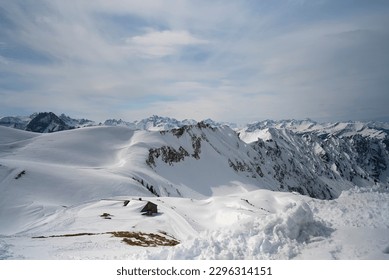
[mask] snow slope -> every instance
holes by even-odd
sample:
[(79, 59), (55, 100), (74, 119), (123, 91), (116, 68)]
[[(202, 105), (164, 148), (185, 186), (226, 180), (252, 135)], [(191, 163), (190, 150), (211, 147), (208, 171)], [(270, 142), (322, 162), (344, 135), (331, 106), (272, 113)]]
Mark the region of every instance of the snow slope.
[[(130, 197), (117, 197), (112, 200), (96, 201), (68, 208), (39, 220), (28, 230), (16, 235), (2, 236), (0, 240), (0, 258), (7, 259), (389, 259), (389, 191), (375, 188), (367, 189), (354, 189), (344, 192), (338, 199), (330, 201), (317, 200), (296, 194), (273, 192), (266, 190), (259, 190), (240, 195), (218, 196), (203, 200), (197, 200), (181, 198), (157, 198), (149, 199), (159, 206), (159, 214), (151, 217), (143, 216), (138, 212), (143, 204), (138, 200), (133, 200), (124, 208), (122, 200)], [(174, 247), (149, 247), (129, 246), (120, 239), (107, 233), (113, 231), (129, 231), (159, 234), (179, 240), (180, 244)], [(70, 236), (66, 237), (59, 235), (93, 233), (97, 235)], [(112, 214), (111, 219), (104, 219), (99, 216), (103, 213)], [(31, 238), (45, 235), (48, 238)]]
[[(2, 194), (0, 198), (0, 234), (20, 232), (30, 227), (30, 221), (63, 208), (93, 200), (122, 195), (147, 196), (168, 196), (202, 198), (217, 194), (228, 194), (257, 189), (261, 186), (255, 178), (248, 177), (247, 172), (235, 172), (229, 165), (229, 157), (236, 158), (243, 157), (233, 148), (239, 140), (231, 130), (219, 131), (197, 127), (189, 128), (181, 136), (177, 136), (180, 131), (166, 133), (131, 130), (125, 127), (103, 127), (91, 127), (48, 134), (36, 134), (3, 127), (0, 127), (0, 190)], [(185, 151), (182, 158), (176, 158), (178, 151)], [(167, 153), (158, 156), (158, 151), (167, 151)]]
[(112, 128), (89, 128), (60, 132), (53, 134), (36, 134), (0, 127), (1, 138), (0, 147), (0, 190), (2, 194), (0, 198), (0, 218), (1, 224), (0, 233), (15, 232), (29, 227), (29, 221), (61, 208), (67, 206), (107, 196), (128, 194), (141, 195), (146, 195), (150, 193), (136, 182), (127, 177), (114, 172), (115, 167), (122, 165), (121, 152), (126, 149), (128, 139), (134, 133), (128, 129)]
[[(389, 259), (389, 197), (387, 184), (377, 182), (374, 186), (358, 187), (354, 188), (339, 175), (333, 178), (321, 177), (328, 188), (337, 190), (339, 197), (332, 200), (320, 200), (287, 191), (279, 192), (279, 179), (300, 186), (298, 177), (311, 176), (308, 169), (321, 164), (314, 156), (329, 151), (307, 137), (305, 144), (300, 143), (300, 139), (286, 130), (269, 130), (271, 138), (253, 145), (245, 143), (228, 127), (215, 128), (203, 123), (166, 131), (137, 131), (124, 127), (98, 126), (45, 134), (38, 134), (0, 126), (0, 259), (303, 259)], [(151, 242), (156, 234), (161, 239), (179, 241), (179, 245), (172, 247), (148, 247), (130, 246), (111, 232), (136, 232)], [(159, 213), (151, 217), (141, 215), (140, 211), (148, 200), (158, 205)], [(314, 183), (301, 185), (301, 189), (320, 192), (324, 187)], [(290, 169), (293, 165), (288, 159), (308, 160), (297, 169)], [(273, 168), (287, 162), (286, 168)], [(331, 147), (336, 148), (340, 142), (333, 142)], [(327, 165), (320, 165), (315, 172), (322, 169)], [(131, 201), (124, 207), (125, 199)], [(345, 160), (341, 168), (348, 166)], [(330, 158), (338, 153), (332, 152)]]

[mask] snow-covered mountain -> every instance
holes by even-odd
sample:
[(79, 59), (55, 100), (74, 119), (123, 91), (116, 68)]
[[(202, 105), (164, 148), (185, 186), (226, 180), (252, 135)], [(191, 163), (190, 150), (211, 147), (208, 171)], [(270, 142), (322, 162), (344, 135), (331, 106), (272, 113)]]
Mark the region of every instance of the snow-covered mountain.
[[(120, 119), (108, 119), (102, 124), (108, 126), (121, 126), (136, 130), (140, 130), (159, 131), (179, 128), (188, 125), (195, 125), (198, 121), (190, 119), (179, 120), (172, 118), (153, 115), (153, 116), (143, 119), (135, 121), (127, 121)], [(29, 116), (20, 117), (22, 116), (13, 117), (13, 116), (0, 118), (0, 126), (3, 126), (26, 130), (27, 125), (36, 117), (40, 114), (50, 115), (53, 118), (58, 118), (64, 122), (68, 127), (65, 130), (69, 129), (101, 125), (101, 124), (94, 121), (83, 118), (81, 119), (75, 119), (63, 114), (58, 116), (51, 112), (47, 112), (43, 113), (35, 113)], [(202, 120), (203, 122), (213, 127), (220, 127), (226, 125), (234, 129), (238, 126), (236, 124), (224, 122), (217, 122), (211, 119)]]
[[(388, 169), (389, 159), (389, 136), (386, 123), (368, 123), (356, 122), (319, 124), (309, 120), (302, 121), (282, 121), (278, 122), (270, 121), (259, 122), (249, 125), (238, 132), (242, 140), (256, 147), (262, 147), (269, 151), (268, 144), (274, 142), (280, 150), (284, 150), (283, 156), (289, 153), (288, 157), (281, 160), (285, 167), (285, 162), (292, 162), (298, 160), (316, 175), (328, 178), (339, 178), (344, 179), (356, 185), (360, 186), (376, 182), (389, 183)], [(280, 169), (285, 171), (284, 167)]]
[[(158, 255), (149, 255), (139, 249), (132, 252), (130, 258), (154, 258), (158, 257), (187, 258), (296, 258), (303, 253), (318, 249), (310, 243), (328, 245), (328, 252), (334, 252), (332, 232), (337, 231), (337, 238), (347, 240), (348, 230), (338, 231), (342, 226), (340, 220), (331, 220), (334, 216), (343, 219), (352, 211), (358, 211), (347, 221), (357, 226), (382, 228), (387, 231), (364, 230), (365, 233), (386, 241), (388, 224), (387, 216), (376, 211), (388, 211), (388, 143), (385, 128), (367, 126), (354, 130), (355, 126), (340, 125), (326, 126), (326, 130), (306, 121), (281, 128), (270, 124), (243, 129), (238, 133), (226, 125), (216, 126), (203, 122), (179, 126), (166, 130), (153, 129), (169, 120), (160, 121), (155, 117), (142, 124), (143, 129), (124, 126), (93, 126), (47, 134), (36, 133), (0, 126), (0, 254), (0, 258), (40, 257), (17, 249), (39, 245), (30, 237), (74, 235), (76, 246), (95, 240), (96, 250), (108, 242), (114, 248), (125, 254), (108, 235), (115, 231), (132, 231), (159, 235), (158, 240), (178, 241), (183, 244), (172, 251), (159, 251)], [(144, 205), (144, 201), (151, 201), (157, 205), (161, 214), (149, 218), (137, 214)], [(209, 252), (207, 248), (220, 248), (222, 239), (227, 250)], [(389, 253), (384, 245), (376, 255), (383, 258)], [(47, 258), (68, 258), (59, 251)], [(40, 244), (60, 246), (49, 238)], [(364, 194), (365, 187), (370, 188), (373, 193)], [(127, 208), (122, 203), (127, 200), (131, 201)], [(328, 202), (312, 198), (333, 199)], [(369, 207), (371, 200), (379, 204)], [(99, 235), (101, 239), (94, 239), (93, 234)], [(227, 240), (242, 239), (237, 243)], [(364, 212), (370, 217), (366, 221)], [(346, 254), (340, 256), (357, 256)], [(210, 235), (216, 238), (209, 240)]]
[[(119, 120), (113, 119), (109, 119), (104, 122), (104, 125), (109, 126), (121, 126), (128, 127), (132, 129), (142, 130), (157, 131), (161, 131), (175, 129), (190, 125), (194, 125), (198, 123), (196, 120), (190, 119), (178, 120), (174, 118), (165, 117), (154, 115), (153, 116), (137, 121), (131, 122), (120, 119)], [(217, 127), (228, 126), (233, 129), (237, 128), (237, 125), (233, 123), (223, 122), (218, 122), (208, 118), (208, 119), (200, 121), (212, 127)]]
[(18, 129), (25, 130), (27, 125), (31, 120), (34, 117), (32, 116), (9, 116), (5, 117), (1, 117), (0, 120), (0, 126), (2, 126), (14, 128)]
[(134, 123), (125, 121), (121, 119), (118, 120), (114, 119), (107, 119), (104, 123), (105, 126), (114, 126), (127, 127), (131, 129), (136, 129), (136, 125)]
[(25, 130), (28, 131), (43, 133), (48, 133), (66, 130), (68, 130), (72, 128), (52, 112), (48, 112), (50, 113), (40, 113), (35, 116), (27, 125)]
[(137, 121), (131, 122), (125, 121), (121, 119), (118, 120), (114, 119), (109, 119), (104, 122), (104, 125), (109, 126), (122, 126), (127, 127), (133, 129), (141, 130), (158, 131), (174, 129), (179, 128), (186, 125), (192, 125), (198, 123), (194, 120), (185, 120), (179, 121), (176, 119), (167, 117), (163, 117), (155, 115), (151, 116), (151, 117)]
[(242, 139), (247, 142), (255, 141), (256, 133), (261, 133), (261, 130), (268, 128), (285, 129), (291, 130), (293, 132), (298, 134), (307, 133), (313, 133), (319, 135), (325, 135), (329, 134), (340, 137), (347, 136), (352, 136), (357, 134), (362, 136), (378, 138), (381, 139), (387, 137), (389, 129), (389, 124), (382, 122), (363, 122), (357, 121), (325, 123), (318, 123), (309, 119), (303, 120), (282, 120), (278, 121), (268, 120), (251, 123), (240, 129), (238, 131), (241, 135)]
[[(388, 150), (376, 139), (367, 140), (357, 135), (353, 138), (347, 139), (333, 137), (323, 139), (313, 134), (300, 136), (288, 130), (267, 129), (267, 139), (254, 142), (249, 144), (242, 141), (234, 131), (228, 127), (214, 128), (202, 122), (197, 124), (165, 131), (132, 130), (125, 127), (115, 127), (101, 126), (65, 131), (52, 134), (33, 134), (0, 126), (2, 138), (1, 149), (1, 167), (2, 173), (1, 186), (8, 188), (21, 183), (29, 189), (38, 184), (47, 197), (53, 190), (53, 183), (58, 182), (71, 192), (71, 198), (77, 193), (84, 193), (83, 199), (97, 199), (103, 196), (124, 195), (170, 196), (192, 198), (203, 198), (216, 195), (234, 194), (259, 189), (298, 193), (321, 199), (330, 199), (338, 197), (342, 191), (355, 186), (367, 186), (375, 183), (388, 184), (387, 170)], [(75, 203), (61, 195), (59, 202), (66, 205)], [(93, 192), (88, 186), (93, 183)], [(21, 180), (14, 179), (20, 175)], [(53, 196), (58, 194), (56, 189)]]
[(155, 115), (151, 116), (151, 117), (137, 121), (135, 123), (137, 129), (154, 131), (153, 130), (159, 131), (164, 130), (168, 130), (172, 129), (179, 128), (186, 125), (192, 125), (198, 123), (194, 120), (189, 120), (187, 119), (180, 121), (176, 119), (167, 117), (163, 117)]
[(97, 125), (97, 123), (91, 120), (83, 118), (81, 119), (75, 119), (68, 116), (64, 114), (61, 114), (59, 117), (64, 123), (70, 127), (75, 128), (79, 128), (84, 127), (93, 126)]
[(97, 124), (95, 122), (87, 119), (75, 119), (63, 114), (59, 116), (51, 112), (42, 112), (40, 113), (35, 113), (29, 116), (15, 116), (17, 117), (9, 116), (0, 118), (0, 126), (10, 127), (13, 128), (30, 131), (42, 133), (48, 133), (77, 128), (88, 126), (93, 126)]
[[(150, 168), (161, 168), (154, 163), (156, 159), (160, 157), (170, 166), (172, 171), (176, 174), (174, 160), (179, 161), (187, 158), (201, 160), (200, 166), (191, 168), (196, 170), (207, 163), (216, 166), (222, 166), (227, 162), (229, 172), (232, 170), (240, 176), (246, 177), (252, 185), (284, 191), (293, 191), (319, 198), (333, 198), (339, 195), (340, 191), (354, 185), (363, 186), (376, 182), (388, 183), (388, 137), (387, 130), (376, 125), (373, 129), (369, 124), (357, 123), (318, 124), (310, 120), (296, 121), (265, 121), (249, 125), (238, 132), (239, 138), (229, 127), (220, 125), (210, 120), (193, 125), (193, 121), (178, 121), (174, 119), (154, 116), (141, 121), (131, 123), (112, 120), (104, 124), (108, 126), (122, 126), (133, 130), (150, 131), (159, 131), (158, 137), (165, 142), (157, 145), (149, 144), (149, 153), (146, 157)], [(86, 120), (75, 120), (62, 114), (60, 119), (54, 113), (40, 113), (35, 115), (27, 125), (25, 130), (39, 132), (49, 132), (65, 130), (72, 128), (69, 124), (78, 125), (93, 125), (92, 121)], [(207, 153), (200, 155), (201, 144), (209, 145)], [(229, 150), (223, 153), (219, 153), (220, 147), (228, 146)], [(224, 157), (220, 162), (211, 162), (209, 158), (214, 159)], [(173, 134), (176, 139), (167, 138)], [(198, 150), (192, 150), (198, 145)], [(226, 135), (230, 135), (227, 142)], [(191, 138), (191, 142), (184, 142)], [(212, 137), (212, 142), (207, 138)], [(172, 159), (167, 157), (177, 157)]]

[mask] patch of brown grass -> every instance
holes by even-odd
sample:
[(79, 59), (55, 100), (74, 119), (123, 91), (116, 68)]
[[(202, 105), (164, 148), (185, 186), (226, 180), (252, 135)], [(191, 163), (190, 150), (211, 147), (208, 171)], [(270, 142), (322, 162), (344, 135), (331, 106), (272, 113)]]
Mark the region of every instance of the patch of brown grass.
[(70, 237), (83, 236), (98, 235), (102, 233), (76, 233), (74, 234), (69, 234), (59, 235), (43, 236), (31, 237), (36, 239), (39, 238), (48, 238), (65, 237)]
[(165, 246), (175, 246), (179, 244), (179, 241), (173, 238), (170, 239), (158, 234), (150, 233), (134, 232), (124, 231), (120, 231), (118, 232), (110, 232), (113, 236), (123, 238), (123, 240), (122, 241), (129, 245), (134, 246), (150, 247)]
[(151, 247), (164, 246), (175, 246), (179, 244), (179, 241), (174, 238), (173, 236), (169, 236), (166, 232), (160, 231), (161, 234), (149, 233), (138, 232), (124, 231), (114, 231), (116, 232), (96, 233), (79, 233), (58, 235), (44, 236), (31, 237), (35, 239), (42, 238), (49, 238), (66, 237), (89, 236), (93, 235), (110, 234), (114, 236), (114, 237), (123, 238), (122, 241), (127, 244), (131, 246)]

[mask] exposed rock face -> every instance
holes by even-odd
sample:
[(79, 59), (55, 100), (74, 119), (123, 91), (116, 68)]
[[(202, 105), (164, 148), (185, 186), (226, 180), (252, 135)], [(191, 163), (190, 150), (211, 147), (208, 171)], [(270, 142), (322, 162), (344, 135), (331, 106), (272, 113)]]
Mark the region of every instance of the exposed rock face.
[(28, 119), (23, 119), (19, 117), (2, 117), (4, 118), (0, 118), (0, 125), (3, 126), (14, 128), (18, 129), (25, 130), (26, 127), (29, 121)]
[(43, 133), (49, 133), (59, 131), (67, 130), (73, 128), (69, 126), (66, 123), (53, 113), (51, 112), (43, 112), (45, 113), (40, 113), (29, 122), (26, 128), (27, 132), (28, 131)]
[[(341, 191), (355, 185), (360, 186), (372, 185), (377, 182), (387, 184), (389, 180), (386, 176), (389, 159), (386, 138), (367, 137), (359, 134), (332, 134), (313, 131), (298, 133), (282, 128), (266, 128), (263, 134), (266, 140), (260, 139), (251, 143), (246, 143), (240, 140), (237, 134), (229, 128), (215, 128), (203, 123), (160, 132), (165, 138), (177, 140), (166, 140), (166, 145), (149, 149), (149, 155), (146, 162), (153, 169), (162, 164), (167, 164), (174, 169), (176, 165), (185, 164), (186, 159), (199, 160), (206, 162), (212, 162), (216, 157), (218, 165), (228, 166), (230, 170), (225, 173), (234, 172), (240, 176), (247, 178), (255, 185), (261, 186), (270, 185), (274, 189), (282, 191), (292, 191), (320, 199), (331, 199), (337, 197)], [(175, 146), (168, 144), (175, 142)]]
[(175, 150), (175, 149), (168, 146), (164, 146), (156, 149), (150, 149), (149, 152), (149, 156), (146, 162), (150, 167), (155, 166), (156, 166), (155, 159), (161, 157), (162, 161), (170, 165), (173, 165), (173, 163), (177, 163), (184, 160), (185, 157), (189, 156), (189, 154), (184, 148), (180, 146), (178, 150)]

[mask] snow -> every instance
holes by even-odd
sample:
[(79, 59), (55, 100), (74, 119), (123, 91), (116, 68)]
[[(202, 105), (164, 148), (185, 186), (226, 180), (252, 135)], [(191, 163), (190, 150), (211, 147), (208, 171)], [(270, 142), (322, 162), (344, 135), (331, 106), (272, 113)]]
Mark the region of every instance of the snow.
[[(151, 168), (145, 162), (150, 148), (169, 145), (177, 150), (181, 145), (191, 155), (194, 151), (191, 135), (184, 134), (179, 138), (172, 134), (146, 131), (136, 131), (123, 127), (108, 127), (102, 126), (59, 132), (52, 134), (37, 134), (0, 126), (0, 259), (389, 259), (389, 191), (386, 186), (379, 184), (365, 188), (357, 187), (339, 192), (339, 197), (333, 200), (319, 200), (298, 194), (265, 189), (272, 183), (264, 184), (261, 189), (247, 177), (229, 170), (227, 155), (236, 160), (250, 159), (251, 147), (239, 141), (238, 137), (229, 129), (219, 129), (214, 132), (197, 128), (190, 132), (194, 135), (203, 135), (200, 160), (187, 156), (182, 163), (173, 163), (174, 170), (157, 158), (155, 167)], [(177, 246), (142, 247), (125, 244), (121, 238), (111, 235), (115, 231), (123, 231), (162, 235), (180, 242)], [(156, 197), (132, 177), (140, 178), (166, 191), (166, 196)], [(140, 211), (147, 201), (157, 204), (159, 213), (152, 216), (141, 215)], [(295, 140), (280, 130), (280, 134), (286, 142)], [(323, 152), (318, 145), (313, 149), (317, 153)], [(101, 216), (108, 212), (110, 220)], [(123, 203), (126, 199), (130, 201), (126, 207)], [(336, 182), (328, 179), (327, 184)]]
[[(389, 259), (388, 249), (389, 243), (389, 191), (375, 188), (345, 190), (338, 199), (329, 201), (318, 200), (295, 194), (259, 190), (240, 195), (209, 198), (205, 200), (197, 200), (182, 198), (149, 198), (159, 206), (159, 214), (152, 217), (143, 216), (138, 212), (145, 202), (134, 199), (124, 208), (122, 200), (127, 197), (117, 197), (112, 200), (100, 200), (64, 209), (53, 216), (43, 217), (32, 229), (13, 235), (1, 236), (0, 253), (1, 259)], [(125, 245), (120, 239), (104, 234), (90, 236), (60, 237), (33, 240), (31, 236), (44, 236), (86, 232), (103, 233), (121, 230), (130, 230), (144, 232), (165, 232), (179, 240), (181, 244), (174, 247), (151, 247), (147, 248)], [(99, 216), (105, 211), (112, 215), (112, 219), (104, 219)]]
[(357, 121), (353, 122), (320, 123), (309, 120), (293, 120), (267, 121), (257, 122), (249, 124), (244, 127), (237, 130), (242, 136), (242, 140), (249, 143), (257, 140), (258, 137), (265, 140), (267, 136), (263, 137), (263, 131), (269, 128), (286, 129), (294, 132), (295, 133), (311, 133), (330, 134), (342, 137), (349, 137), (355, 135), (360, 135), (364, 137), (368, 137), (380, 139), (384, 139), (386, 135), (385, 129), (386, 131), (388, 128), (388, 123), (362, 122)]
[(244, 142), (248, 143), (252, 143), (258, 140), (259, 139), (261, 139), (265, 141), (272, 139), (271, 133), (270, 133), (268, 128), (263, 129), (257, 130), (253, 132), (241, 131), (239, 136)]
[[(331, 201), (327, 201), (313, 200), (309, 203), (314, 213), (314, 217), (324, 220), (335, 230), (332, 234), (330, 239), (321, 241), (319, 246), (309, 244), (302, 252), (301, 257), (308, 259), (314, 256), (319, 259), (389, 259), (387, 247), (389, 244), (389, 205), (388, 201), (389, 197), (388, 189), (381, 189), (377, 186), (369, 188), (356, 188), (343, 192), (338, 199)], [(321, 246), (327, 247), (327, 255), (322, 255), (323, 251), (319, 253)]]
[(36, 133), (19, 130), (6, 127), (0, 127), (1, 131), (0, 146), (1, 144), (2, 150), (6, 151), (5, 150), (5, 145), (13, 143), (18, 143), (18, 142), (27, 140), (31, 138), (39, 136), (41, 134)]

